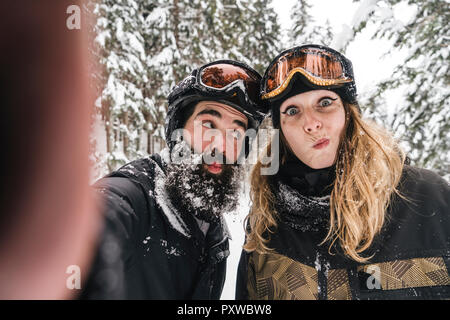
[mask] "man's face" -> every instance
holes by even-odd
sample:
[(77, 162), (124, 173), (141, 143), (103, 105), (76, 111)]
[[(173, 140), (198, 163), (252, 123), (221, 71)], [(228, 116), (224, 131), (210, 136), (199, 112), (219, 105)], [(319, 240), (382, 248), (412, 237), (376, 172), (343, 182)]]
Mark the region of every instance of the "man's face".
[[(243, 146), (245, 132), (248, 125), (248, 119), (244, 114), (229, 106), (215, 101), (202, 101), (197, 104), (191, 116), (186, 122), (184, 129), (185, 129), (184, 138), (189, 144), (195, 153), (201, 153), (213, 156), (211, 161), (205, 160), (205, 167), (211, 174), (219, 174), (222, 172), (224, 163), (235, 163)], [(224, 158), (216, 156), (222, 154)]]
[[(183, 132), (183, 142), (179, 145), (190, 148), (189, 156), (181, 161), (174, 161), (168, 165), (166, 187), (169, 198), (179, 212), (191, 212), (198, 218), (211, 222), (217, 220), (225, 212), (232, 212), (236, 207), (238, 202), (242, 169), (236, 163), (242, 148), (248, 123), (246, 116), (228, 105), (211, 101), (203, 101), (196, 105), (192, 114), (186, 122)], [(174, 149), (173, 154), (177, 155), (178, 149)]]

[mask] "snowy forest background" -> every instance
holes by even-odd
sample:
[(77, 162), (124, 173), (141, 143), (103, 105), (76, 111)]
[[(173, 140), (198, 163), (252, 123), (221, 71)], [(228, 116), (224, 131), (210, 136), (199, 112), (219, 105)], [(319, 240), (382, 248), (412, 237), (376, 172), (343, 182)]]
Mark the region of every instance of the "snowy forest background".
[[(448, 0), (341, 0), (337, 1), (305, 0), (276, 1), (266, 0), (99, 0), (86, 2), (85, 9), (96, 17), (89, 26), (91, 49), (96, 58), (93, 62), (93, 82), (97, 95), (92, 123), (91, 154), (93, 181), (127, 162), (159, 151), (164, 146), (163, 129), (167, 107), (166, 98), (171, 88), (194, 68), (213, 60), (225, 58), (240, 60), (252, 66), (262, 74), (268, 64), (280, 51), (296, 45), (311, 43), (325, 44), (342, 52), (353, 61), (361, 106), (365, 117), (374, 119), (395, 133), (414, 165), (431, 169), (450, 181), (450, 137), (449, 74), (448, 70), (450, 13)], [(233, 239), (226, 286), (222, 298), (233, 299), (235, 270), (243, 239), (243, 231), (232, 228)], [(241, 220), (248, 212), (244, 206), (230, 223), (242, 229)], [(336, 27), (337, 21), (344, 13), (347, 18)], [(336, 3), (343, 4), (342, 15), (336, 9)], [(373, 52), (379, 53), (375, 60)], [(245, 194), (243, 201), (249, 200)]]

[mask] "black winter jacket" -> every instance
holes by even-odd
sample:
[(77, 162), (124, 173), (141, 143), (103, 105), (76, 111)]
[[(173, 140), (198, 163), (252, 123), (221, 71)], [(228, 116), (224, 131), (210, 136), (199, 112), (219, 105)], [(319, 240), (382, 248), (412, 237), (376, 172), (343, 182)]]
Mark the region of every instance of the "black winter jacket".
[(164, 185), (158, 186), (164, 175), (165, 165), (158, 154), (129, 163), (97, 182), (94, 187), (99, 191), (104, 205), (105, 219), (104, 229), (98, 245), (98, 252), (81, 295), (81, 299), (219, 299), (224, 285), (226, 266), (226, 259), (229, 254), (228, 231), (224, 220), (211, 224), (206, 235), (201, 231), (197, 222), (191, 213), (177, 213), (170, 209), (170, 205), (164, 195)]
[[(396, 196), (387, 211), (387, 219), (379, 235), (375, 237), (373, 244), (364, 254), (372, 257), (367, 264), (358, 263), (346, 257), (336, 244), (329, 253), (330, 242), (320, 245), (328, 232), (329, 207), (324, 211), (323, 187), (315, 191), (315, 184), (320, 182), (324, 171), (310, 172), (294, 185), (306, 194), (318, 196), (315, 205), (304, 205), (305, 211), (296, 217), (283, 218), (283, 212), (279, 212), (278, 226), (267, 245), (275, 251), (263, 254), (242, 252), (238, 270), (236, 294), (237, 299), (407, 299), (450, 299), (450, 188), (447, 182), (431, 171), (405, 166), (399, 189), (411, 202), (406, 201)], [(278, 175), (273, 180), (283, 182), (283, 178)], [(330, 176), (328, 182), (334, 180), (334, 176)]]

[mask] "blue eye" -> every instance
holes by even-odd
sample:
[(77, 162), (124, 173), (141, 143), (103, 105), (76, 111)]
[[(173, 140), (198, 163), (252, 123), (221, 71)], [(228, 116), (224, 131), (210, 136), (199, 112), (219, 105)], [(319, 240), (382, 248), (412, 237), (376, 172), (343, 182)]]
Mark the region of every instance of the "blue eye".
[(326, 98), (324, 98), (320, 100), (319, 105), (319, 106), (323, 107), (327, 107), (331, 105), (333, 102), (334, 101), (338, 99)]
[(281, 113), (288, 115), (289, 116), (293, 116), (299, 112), (299, 111), (296, 106), (292, 106), (288, 107), (284, 112)]

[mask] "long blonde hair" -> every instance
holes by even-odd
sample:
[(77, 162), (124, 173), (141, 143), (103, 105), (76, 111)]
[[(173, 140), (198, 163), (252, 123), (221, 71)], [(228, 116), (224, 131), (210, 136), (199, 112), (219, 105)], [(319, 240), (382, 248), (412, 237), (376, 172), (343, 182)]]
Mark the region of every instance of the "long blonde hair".
[[(328, 233), (322, 244), (330, 240), (329, 251), (335, 242), (339, 241), (340, 246), (346, 255), (357, 262), (367, 262), (370, 257), (365, 257), (361, 255), (372, 243), (374, 238), (380, 231), (386, 219), (386, 211), (394, 194), (403, 197), (397, 189), (402, 173), (405, 160), (405, 155), (389, 131), (379, 126), (374, 122), (362, 119), (356, 105), (344, 103), (346, 114), (346, 121), (336, 159), (336, 177), (330, 198), (330, 223)], [(273, 250), (266, 246), (270, 238), (270, 233), (275, 232), (277, 225), (277, 213), (274, 208), (274, 195), (270, 187), (269, 177), (260, 174), (263, 165), (259, 158), (251, 173), (251, 192), (252, 208), (244, 223), (249, 225), (246, 229), (247, 239), (244, 248), (247, 252), (256, 251), (261, 253)], [(280, 129), (280, 159), (283, 164), (286, 154), (290, 149)], [(266, 155), (271, 153), (272, 146), (270, 142), (266, 149)]]

